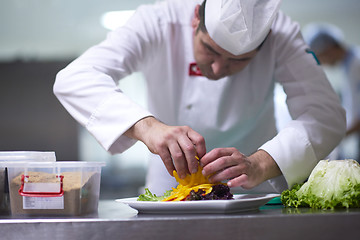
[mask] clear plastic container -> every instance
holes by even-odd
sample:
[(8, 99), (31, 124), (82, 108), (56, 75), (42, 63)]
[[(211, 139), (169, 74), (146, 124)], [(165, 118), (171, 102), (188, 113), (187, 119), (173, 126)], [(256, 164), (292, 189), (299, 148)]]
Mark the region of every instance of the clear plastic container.
[(101, 168), (106, 163), (96, 162), (68, 161), (59, 161), (55, 162), (34, 162), (14, 163), (9, 163), (8, 168), (8, 176), (10, 197), (11, 215), (52, 215), (56, 216), (60, 215), (77, 216), (92, 214), (97, 214), (100, 191)]
[(9, 188), (7, 178), (7, 170), (6, 168), (8, 163), (17, 162), (55, 162), (56, 160), (55, 152), (45, 151), (46, 152), (40, 151), (0, 151), (0, 214), (4, 215), (5, 214), (9, 214), (10, 210), (9, 193)]

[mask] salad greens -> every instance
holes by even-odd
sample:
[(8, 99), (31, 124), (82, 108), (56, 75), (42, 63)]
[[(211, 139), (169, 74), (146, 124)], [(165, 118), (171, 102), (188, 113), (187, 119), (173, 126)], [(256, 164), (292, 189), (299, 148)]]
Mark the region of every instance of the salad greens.
[(303, 184), (297, 184), (292, 187), (292, 189), (283, 191), (281, 195), (281, 202), (287, 207), (310, 207), (316, 209), (322, 209), (347, 208), (360, 207), (360, 164), (354, 160), (321, 160), (312, 171), (308, 179), (308, 181)]
[(171, 195), (172, 190), (169, 190), (165, 192), (163, 196), (158, 196), (155, 194), (151, 193), (151, 191), (147, 188), (145, 188), (145, 193), (140, 195), (139, 196), (137, 200), (138, 201), (152, 201), (157, 202), (155, 201), (160, 201), (166, 198)]

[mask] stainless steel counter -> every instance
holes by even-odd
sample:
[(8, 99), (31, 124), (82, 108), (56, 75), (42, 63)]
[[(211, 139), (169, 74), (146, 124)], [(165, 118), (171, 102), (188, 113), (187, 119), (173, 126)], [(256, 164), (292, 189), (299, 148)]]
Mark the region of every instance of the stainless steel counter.
[(9, 240), (15, 239), (38, 240), (54, 240), (58, 239), (77, 240), (98, 240), (127, 239), (131, 240), (142, 239), (172, 239), (201, 239), (205, 240), (216, 239), (224, 239), (228, 240), (239, 239), (292, 239), (360, 239), (360, 209), (316, 211), (309, 209), (287, 209), (279, 205), (267, 205), (262, 207), (257, 211), (235, 214), (167, 215), (157, 215), (139, 214), (128, 206), (112, 201), (100, 201), (98, 215), (75, 218), (20, 218), (0, 216), (0, 239)]

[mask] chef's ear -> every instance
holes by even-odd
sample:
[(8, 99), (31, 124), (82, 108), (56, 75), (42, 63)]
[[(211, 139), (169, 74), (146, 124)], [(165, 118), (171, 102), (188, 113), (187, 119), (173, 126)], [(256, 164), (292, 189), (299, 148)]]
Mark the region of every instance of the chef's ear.
[(196, 5), (194, 13), (194, 16), (192, 20), (192, 26), (193, 30), (196, 30), (198, 27), (200, 22), (200, 18), (199, 11), (200, 5)]

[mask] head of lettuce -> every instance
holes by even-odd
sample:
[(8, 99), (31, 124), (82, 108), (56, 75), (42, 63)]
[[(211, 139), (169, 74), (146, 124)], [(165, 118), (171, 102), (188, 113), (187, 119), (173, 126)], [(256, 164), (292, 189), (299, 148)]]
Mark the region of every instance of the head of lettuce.
[(360, 208), (360, 164), (354, 160), (321, 160), (312, 171), (307, 181), (301, 185), (297, 184), (290, 190), (285, 190), (281, 195), (281, 202), (287, 207), (310, 207), (316, 209), (352, 208)]

